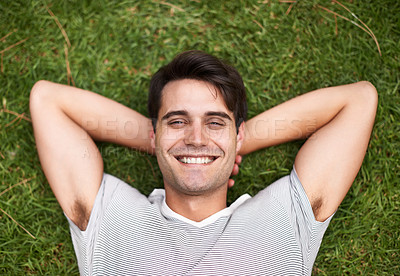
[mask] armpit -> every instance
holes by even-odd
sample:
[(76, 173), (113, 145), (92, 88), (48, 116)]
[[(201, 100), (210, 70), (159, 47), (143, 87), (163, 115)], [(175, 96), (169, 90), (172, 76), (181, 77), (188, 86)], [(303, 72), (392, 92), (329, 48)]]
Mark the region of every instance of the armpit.
[(320, 213), (323, 202), (322, 198), (320, 197), (318, 198), (316, 198), (312, 200), (311, 204), (314, 215), (314, 216), (318, 221), (319, 213)]
[(73, 206), (72, 213), (73, 215), (71, 219), (78, 228), (82, 231), (86, 230), (86, 228), (88, 224), (90, 214), (87, 209), (85, 205), (80, 200), (76, 200)]

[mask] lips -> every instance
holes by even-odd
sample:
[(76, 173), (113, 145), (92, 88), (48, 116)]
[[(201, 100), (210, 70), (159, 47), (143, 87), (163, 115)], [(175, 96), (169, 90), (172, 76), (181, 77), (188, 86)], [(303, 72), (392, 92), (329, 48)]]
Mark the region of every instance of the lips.
[(217, 159), (224, 156), (224, 152), (218, 148), (201, 148), (203, 149), (188, 147), (183, 148), (174, 148), (168, 151), (169, 155), (174, 157), (176, 160), (182, 164), (190, 164), (205, 165), (213, 163)]
[(177, 156), (176, 159), (182, 163), (187, 164), (208, 164), (214, 161), (217, 157), (209, 156), (196, 157), (184, 156)]

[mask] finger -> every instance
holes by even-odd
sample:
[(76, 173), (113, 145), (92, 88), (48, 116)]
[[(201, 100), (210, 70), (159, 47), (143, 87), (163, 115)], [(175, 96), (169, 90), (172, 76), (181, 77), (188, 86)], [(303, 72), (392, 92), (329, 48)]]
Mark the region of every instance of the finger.
[(235, 163), (231, 174), (232, 175), (237, 175), (239, 172), (239, 166), (236, 164)]
[(241, 155), (237, 155), (235, 159), (235, 163), (239, 165), (241, 164), (242, 160), (242, 156)]
[(234, 185), (235, 181), (233, 179), (229, 179), (228, 182), (228, 188), (232, 188)]

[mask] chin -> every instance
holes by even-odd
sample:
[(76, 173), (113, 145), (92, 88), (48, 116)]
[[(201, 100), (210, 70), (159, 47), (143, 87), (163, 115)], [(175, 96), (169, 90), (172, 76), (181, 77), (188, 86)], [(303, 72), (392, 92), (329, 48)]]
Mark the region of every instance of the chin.
[(185, 182), (177, 184), (179, 186), (179, 190), (184, 194), (197, 196), (201, 195), (215, 192), (225, 186), (226, 188), (227, 190), (227, 185), (228, 184), (224, 185), (224, 183), (220, 184), (212, 183), (208, 183), (205, 181), (199, 182), (199, 180), (194, 181), (192, 180), (187, 181), (189, 182)]

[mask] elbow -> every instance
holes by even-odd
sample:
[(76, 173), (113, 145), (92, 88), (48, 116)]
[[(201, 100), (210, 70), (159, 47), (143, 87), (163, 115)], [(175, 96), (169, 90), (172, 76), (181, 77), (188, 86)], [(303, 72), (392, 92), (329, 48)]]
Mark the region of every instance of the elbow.
[(368, 81), (361, 81), (360, 84), (361, 85), (360, 92), (362, 94), (362, 98), (365, 102), (365, 104), (376, 110), (378, 103), (378, 94), (376, 89), (374, 85)]
[(30, 93), (29, 104), (30, 109), (31, 113), (35, 111), (36, 109), (40, 108), (40, 105), (44, 103), (50, 82), (45, 80), (41, 80), (37, 82), (36, 82), (32, 88)]
[(40, 96), (46, 91), (48, 86), (51, 82), (44, 80), (38, 80), (33, 86), (31, 90), (30, 96), (30, 100), (32, 100)]
[(375, 116), (378, 104), (378, 94), (376, 89), (374, 85), (367, 81), (362, 81), (357, 83), (358, 87), (357, 88), (357, 101), (365, 114), (367, 113), (373, 115), (374, 118)]

